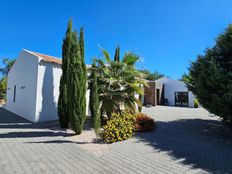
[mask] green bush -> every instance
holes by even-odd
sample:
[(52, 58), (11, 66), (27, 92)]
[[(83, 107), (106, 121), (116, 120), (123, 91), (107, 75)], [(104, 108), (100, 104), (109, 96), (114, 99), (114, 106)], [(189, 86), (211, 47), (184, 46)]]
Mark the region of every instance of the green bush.
[(113, 143), (113, 142), (125, 140), (131, 137), (132, 137), (134, 128), (135, 118), (132, 114), (126, 113), (119, 114), (113, 113), (111, 117), (107, 122), (105, 126), (103, 126), (104, 131), (103, 132), (103, 138), (105, 142), (109, 143)]
[(199, 106), (199, 101), (196, 99), (194, 99), (194, 108), (198, 108)]

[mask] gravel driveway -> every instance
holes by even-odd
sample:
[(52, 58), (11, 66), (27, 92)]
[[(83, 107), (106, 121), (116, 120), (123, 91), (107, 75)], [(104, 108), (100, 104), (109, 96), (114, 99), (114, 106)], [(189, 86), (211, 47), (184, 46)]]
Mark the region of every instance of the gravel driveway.
[(0, 109), (0, 174), (9, 173), (25, 173), (29, 174), (36, 173), (62, 173), (66, 174), (73, 173), (123, 173), (127, 174), (138, 173), (164, 173), (168, 174), (193, 173), (232, 173), (232, 131), (228, 128), (224, 127), (222, 123), (215, 118), (210, 117), (207, 111), (200, 109), (182, 108), (158, 106), (159, 107), (143, 108), (143, 111), (153, 117), (156, 121), (157, 127), (155, 131), (151, 133), (141, 133), (126, 141), (116, 143), (107, 146), (101, 155), (97, 155), (91, 151), (84, 149), (82, 143), (76, 143), (67, 140), (67, 135), (63, 130), (49, 128), (52, 123), (37, 124), (33, 124), (1, 108)]

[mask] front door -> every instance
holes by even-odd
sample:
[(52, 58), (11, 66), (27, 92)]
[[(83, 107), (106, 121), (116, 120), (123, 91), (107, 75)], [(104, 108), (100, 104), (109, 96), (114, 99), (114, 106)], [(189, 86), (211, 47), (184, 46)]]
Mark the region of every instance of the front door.
[(175, 92), (175, 106), (179, 106), (188, 107), (189, 105), (189, 103), (188, 92)]
[(156, 89), (156, 104), (159, 105), (160, 105), (160, 90), (158, 89)]

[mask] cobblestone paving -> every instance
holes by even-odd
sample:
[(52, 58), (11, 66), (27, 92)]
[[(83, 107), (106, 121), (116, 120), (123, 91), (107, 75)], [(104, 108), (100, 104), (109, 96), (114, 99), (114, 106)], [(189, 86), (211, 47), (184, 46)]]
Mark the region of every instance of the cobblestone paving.
[(67, 141), (67, 134), (60, 130), (52, 130), (48, 128), (49, 123), (43, 124), (35, 125), (5, 110), (0, 108), (0, 174), (13, 174), (24, 173), (28, 174), (39, 173), (53, 173), (57, 174), (62, 173), (66, 174), (73, 173), (81, 174), (84, 173), (121, 173), (125, 174), (144, 173), (150, 173), (154, 174), (159, 173), (169, 174), (192, 173), (232, 173), (232, 134), (229, 128), (222, 127), (222, 123), (213, 118), (209, 117), (209, 115), (204, 109), (197, 109), (166, 107), (154, 107), (152, 108), (144, 108), (144, 111), (156, 119), (157, 127), (155, 131), (151, 133), (144, 133), (136, 134), (132, 139), (125, 141), (109, 145), (102, 155), (98, 156), (82, 148), (80, 144)]

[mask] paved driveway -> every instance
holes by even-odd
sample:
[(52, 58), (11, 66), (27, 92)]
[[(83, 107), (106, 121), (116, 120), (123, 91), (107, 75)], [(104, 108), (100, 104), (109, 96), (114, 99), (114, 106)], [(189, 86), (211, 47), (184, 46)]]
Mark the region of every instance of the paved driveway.
[(135, 135), (132, 139), (110, 145), (101, 155), (96, 155), (90, 151), (83, 149), (81, 145), (67, 140), (67, 134), (60, 130), (48, 129), (50, 123), (35, 125), (3, 109), (0, 109), (0, 173), (26, 173), (30, 174), (35, 173), (98, 173), (164, 173), (168, 174), (191, 173), (232, 173), (232, 131), (228, 128), (223, 127), (222, 123), (211, 117), (205, 110), (201, 109), (178, 108), (172, 107), (154, 107), (150, 108), (144, 108), (144, 111), (156, 119), (157, 125), (157, 129), (151, 133), (142, 133)]

